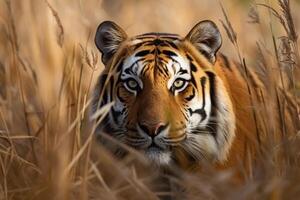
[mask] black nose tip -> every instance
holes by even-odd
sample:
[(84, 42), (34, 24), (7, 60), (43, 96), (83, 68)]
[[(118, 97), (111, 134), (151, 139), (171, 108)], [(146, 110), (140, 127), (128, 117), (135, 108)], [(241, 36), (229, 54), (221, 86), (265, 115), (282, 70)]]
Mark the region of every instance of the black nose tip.
[(138, 123), (138, 125), (141, 129), (144, 132), (150, 136), (153, 137), (159, 134), (164, 130), (167, 128), (168, 124), (164, 123), (159, 122), (161, 123), (152, 124), (142, 123)]

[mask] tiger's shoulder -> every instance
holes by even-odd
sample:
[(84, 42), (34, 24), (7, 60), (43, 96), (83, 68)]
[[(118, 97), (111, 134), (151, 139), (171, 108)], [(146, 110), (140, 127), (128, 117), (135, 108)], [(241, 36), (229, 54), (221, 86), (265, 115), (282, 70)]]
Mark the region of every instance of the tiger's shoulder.
[(290, 91), (286, 90), (278, 83), (270, 83), (258, 74), (254, 66), (247, 66), (245, 62), (241, 64), (221, 53), (218, 53), (214, 66), (214, 70), (217, 76), (221, 78), (232, 102), (234, 115), (236, 116), (236, 137), (232, 145), (230, 152), (229, 159), (221, 165), (221, 167), (236, 166), (238, 162), (243, 163), (247, 170), (250, 170), (251, 163), (257, 158), (257, 155), (263, 146), (267, 144), (271, 140), (278, 144), (282, 143), (283, 135), (291, 136), (300, 128), (298, 123), (292, 120), (296, 118), (297, 112), (297, 106), (300, 102), (293, 98)]

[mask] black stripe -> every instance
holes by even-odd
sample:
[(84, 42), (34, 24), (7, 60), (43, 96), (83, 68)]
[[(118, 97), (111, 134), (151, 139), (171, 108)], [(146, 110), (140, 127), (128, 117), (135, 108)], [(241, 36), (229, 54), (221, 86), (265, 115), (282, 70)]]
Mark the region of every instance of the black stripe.
[(181, 39), (177, 36), (179, 35), (167, 35), (163, 36), (160, 36), (160, 38), (172, 40), (177, 40)]
[[(209, 78), (210, 90), (210, 96), (212, 108), (211, 112), (211, 116), (216, 116), (216, 112), (218, 109), (218, 107), (216, 101), (216, 95), (215, 74), (211, 72), (206, 72)], [(213, 136), (214, 136), (215, 138), (216, 134), (217, 127), (215, 122), (211, 122), (211, 120), (208, 124), (210, 125), (206, 128), (208, 128), (210, 129)]]
[(210, 91), (210, 95), (212, 106), (213, 107), (217, 108), (215, 107), (217, 107), (216, 100), (216, 96), (215, 89), (216, 91), (215, 84), (215, 74), (211, 72), (206, 72), (207, 76), (208, 74), (209, 79)]
[(195, 65), (191, 62), (190, 63), (190, 67), (192, 72), (197, 72), (197, 69)]
[(175, 34), (167, 33), (153, 32), (148, 32), (150, 33), (146, 33), (136, 36), (139, 37), (143, 37), (148, 36), (148, 37), (150, 36), (155, 37), (159, 36), (170, 37), (179, 37), (179, 35)]
[(146, 72), (149, 71), (150, 67), (151, 66), (144, 66), (144, 67), (141, 73), (143, 77), (144, 75), (145, 77)]
[(191, 62), (193, 62), (193, 59), (190, 54), (186, 54), (187, 59)]
[(164, 63), (163, 63), (161, 59), (160, 59), (156, 62), (158, 62), (158, 64), (157, 68), (163, 68), (160, 70), (163, 70), (163, 75), (166, 77), (168, 77), (169, 73), (168, 69)]
[(172, 56), (177, 56), (177, 54), (172, 51), (168, 50), (163, 50), (162, 53), (166, 55), (171, 57)]
[(143, 50), (135, 54), (136, 57), (141, 57), (145, 56), (150, 53), (150, 50)]
[(124, 60), (123, 60), (120, 62), (119, 63), (117, 66), (117, 69), (116, 67), (117, 72), (120, 72), (122, 69), (124, 62)]
[(197, 114), (201, 115), (201, 122), (207, 118), (207, 112), (206, 114), (204, 107), (205, 109), (205, 91), (206, 77), (202, 77), (200, 81), (201, 83), (202, 89), (202, 93), (203, 103), (202, 108), (194, 110), (194, 112), (190, 107), (188, 110), (190, 114), (190, 115)]
[(195, 97), (195, 90), (196, 89), (192, 88), (192, 94), (189, 96), (185, 98), (185, 100), (190, 101)]
[(134, 37), (137, 39), (152, 39), (156, 37), (157, 36), (151, 35), (141, 35), (139, 36)]
[(167, 75), (165, 74), (166, 72), (164, 69), (164, 68), (159, 67), (158, 65), (155, 69), (156, 69), (163, 75)]
[(140, 46), (144, 45), (144, 42), (141, 42), (139, 43), (135, 45), (134, 45), (133, 49), (134, 51), (140, 47)]
[(193, 85), (195, 85), (193, 86), (197, 88), (197, 86), (196, 82), (193, 75), (192, 77), (191, 75), (191, 80), (190, 80), (192, 84)]
[(107, 74), (103, 74), (101, 77), (100, 75), (99, 82), (100, 87), (103, 87), (107, 78)]
[(183, 115), (186, 121), (188, 121), (189, 120), (187, 115), (186, 112), (188, 110), (184, 109), (185, 111), (184, 113), (180, 108), (180, 111)]
[(205, 89), (206, 77), (202, 77), (200, 80), (202, 88), (202, 92), (203, 104), (202, 109), (204, 109), (206, 101), (205, 103)]
[(132, 70), (133, 66), (139, 62), (144, 60), (144, 58), (142, 58), (137, 60), (133, 63), (126, 69), (123, 71), (127, 74), (131, 74), (136, 75), (136, 73)]
[(228, 60), (227, 56), (223, 55), (224, 54), (219, 54), (222, 59), (224, 62), (224, 67), (225, 67), (231, 71), (232, 71), (229, 60)]
[(106, 89), (104, 89), (103, 94), (101, 101), (100, 107), (101, 107), (108, 103), (108, 94)]
[(134, 72), (132, 70), (133, 65), (137, 64), (135, 63), (133, 63), (130, 67), (124, 70), (125, 73), (128, 74), (134, 74)]
[(111, 111), (113, 119), (115, 124), (118, 124), (118, 118), (121, 114), (121, 112), (119, 111), (115, 111), (113, 106), (112, 108), (111, 106)]
[(180, 68), (180, 71), (179, 69), (178, 74), (184, 74), (188, 73), (188, 71), (184, 69)]
[[(100, 107), (106, 104), (107, 102), (108, 104), (108, 97), (106, 88), (104, 88), (104, 86), (108, 76), (107, 74), (102, 74), (104, 75), (100, 76), (99, 81), (99, 83), (98, 83), (100, 87), (99, 86), (100, 90), (99, 93), (100, 95), (103, 91), (103, 95), (101, 100), (100, 98), (101, 102), (99, 105)], [(99, 99), (95, 99), (98, 101), (99, 101)]]
[(165, 41), (167, 44), (173, 48), (178, 50), (179, 49), (177, 45), (173, 42), (169, 41)]
[(195, 114), (199, 114), (201, 116), (201, 120), (202, 122), (205, 118), (206, 120), (207, 115), (204, 109), (200, 108), (202, 109), (197, 109), (193, 111), (190, 107), (188, 110), (190, 114), (191, 115)]
[(115, 86), (114, 85), (114, 78), (115, 77), (111, 76), (109, 81), (110, 85), (110, 94), (109, 94), (111, 98), (111, 101), (114, 101), (112, 100), (113, 94), (113, 90)]
[(197, 72), (197, 68), (193, 63), (194, 60), (193, 59), (189, 54), (186, 54), (186, 56), (190, 63), (190, 67), (192, 72)]
[(158, 39), (156, 39), (153, 41), (153, 45), (158, 46), (163, 44), (163, 41)]

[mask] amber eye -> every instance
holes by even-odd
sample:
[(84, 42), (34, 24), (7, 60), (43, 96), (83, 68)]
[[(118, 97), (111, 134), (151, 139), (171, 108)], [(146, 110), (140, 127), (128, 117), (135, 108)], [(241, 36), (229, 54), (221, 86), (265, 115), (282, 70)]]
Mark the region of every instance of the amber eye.
[(178, 89), (184, 86), (185, 82), (183, 79), (178, 79), (176, 80), (175, 80), (174, 84), (173, 84), (176, 89)]
[(171, 90), (176, 93), (176, 92), (180, 92), (184, 90), (188, 84), (188, 81), (184, 79), (180, 78), (177, 78), (173, 83), (172, 88)]
[(130, 91), (133, 91), (134, 92), (138, 90), (139, 89), (139, 85), (136, 80), (133, 79), (133, 78), (129, 78), (131, 79), (128, 79), (125, 81), (124, 82), (125, 87)]

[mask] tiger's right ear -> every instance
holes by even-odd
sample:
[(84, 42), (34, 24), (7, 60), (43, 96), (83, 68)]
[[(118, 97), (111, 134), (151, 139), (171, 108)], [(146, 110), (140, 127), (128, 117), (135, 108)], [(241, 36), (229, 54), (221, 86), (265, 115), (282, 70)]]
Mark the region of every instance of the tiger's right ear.
[(195, 25), (185, 38), (190, 41), (196, 48), (196, 49), (204, 55), (211, 63), (215, 63), (216, 58), (216, 54), (219, 48), (221, 47), (222, 41), (221, 35), (218, 28), (215, 23), (209, 20), (204, 20)]
[(107, 63), (116, 52), (119, 46), (127, 37), (125, 31), (112, 21), (104, 21), (98, 26), (95, 37), (95, 44), (102, 54), (102, 63), (106, 65)]

